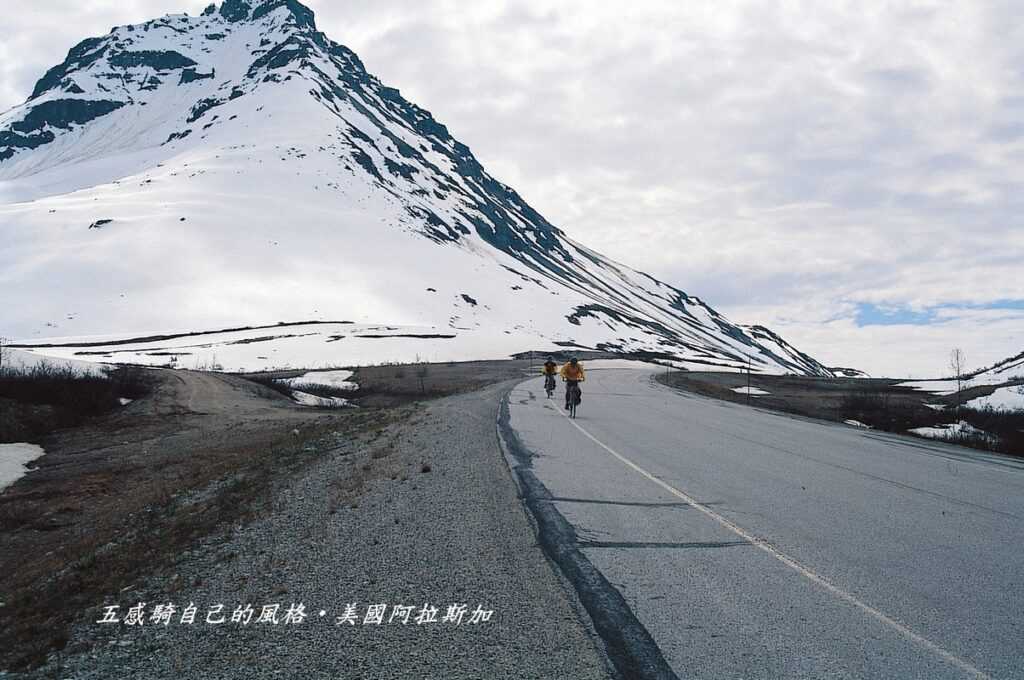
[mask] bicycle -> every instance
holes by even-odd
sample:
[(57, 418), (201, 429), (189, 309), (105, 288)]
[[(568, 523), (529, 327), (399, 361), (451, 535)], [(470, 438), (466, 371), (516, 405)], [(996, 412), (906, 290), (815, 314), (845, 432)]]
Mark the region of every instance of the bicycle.
[(547, 374), (545, 377), (545, 389), (548, 399), (551, 398), (556, 388), (555, 378), (553, 374)]
[(569, 384), (567, 388), (569, 392), (569, 417), (574, 420), (576, 417), (577, 408), (581, 401), (581, 390), (577, 381), (569, 381)]

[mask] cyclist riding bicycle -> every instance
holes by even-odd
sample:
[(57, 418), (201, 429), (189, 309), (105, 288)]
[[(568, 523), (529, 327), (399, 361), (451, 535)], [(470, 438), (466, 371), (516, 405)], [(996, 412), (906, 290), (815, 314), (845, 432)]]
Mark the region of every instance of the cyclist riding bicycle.
[(569, 362), (563, 365), (560, 371), (560, 375), (566, 383), (565, 407), (567, 411), (570, 406), (570, 400), (573, 393), (578, 387), (579, 383), (585, 381), (585, 373), (582, 365), (575, 356)]
[(545, 389), (548, 393), (549, 398), (555, 387), (555, 377), (558, 373), (559, 368), (553, 357), (549, 356), (543, 365), (542, 369), (542, 373), (545, 377)]

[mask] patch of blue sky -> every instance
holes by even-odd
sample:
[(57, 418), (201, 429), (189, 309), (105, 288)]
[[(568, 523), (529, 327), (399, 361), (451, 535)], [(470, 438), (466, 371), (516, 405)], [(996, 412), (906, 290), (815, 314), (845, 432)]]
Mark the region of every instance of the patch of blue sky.
[[(1024, 299), (1000, 299), (981, 303), (946, 303), (918, 309), (899, 305), (876, 305), (872, 303), (857, 303), (854, 322), (859, 326), (886, 325), (927, 325), (948, 320), (950, 316), (948, 311), (960, 309), (965, 310), (1024, 310)], [(940, 310), (948, 313), (940, 315)]]
[(881, 306), (870, 303), (858, 303), (856, 310), (855, 321), (858, 326), (887, 325), (926, 325), (935, 322), (935, 309), (917, 310), (902, 306)]

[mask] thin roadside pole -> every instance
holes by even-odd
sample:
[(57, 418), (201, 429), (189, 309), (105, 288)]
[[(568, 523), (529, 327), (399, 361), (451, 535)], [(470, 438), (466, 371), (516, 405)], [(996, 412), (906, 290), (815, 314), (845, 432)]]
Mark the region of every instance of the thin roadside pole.
[(751, 358), (748, 354), (747, 387), (747, 405), (749, 406), (751, 402)]

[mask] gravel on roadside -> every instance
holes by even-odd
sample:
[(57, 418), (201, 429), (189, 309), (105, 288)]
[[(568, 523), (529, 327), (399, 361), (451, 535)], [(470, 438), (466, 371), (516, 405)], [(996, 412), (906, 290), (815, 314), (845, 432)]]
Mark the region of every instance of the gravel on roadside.
[[(259, 519), (213, 536), (180, 557), (163, 578), (154, 578), (96, 604), (91, 619), (76, 626), (67, 649), (31, 675), (36, 677), (101, 678), (128, 676), (147, 678), (609, 678), (611, 673), (601, 644), (572, 592), (542, 553), (499, 448), (495, 425), (499, 400), (512, 383), (505, 383), (407, 408), (408, 416), (359, 440), (340, 442), (302, 473), (281, 485)], [(139, 602), (146, 602), (144, 625), (98, 624), (104, 605), (119, 605), (118, 618)], [(156, 605), (171, 603), (177, 608), (168, 625), (150, 621)], [(302, 603), (306, 616), (302, 623), (281, 623), (289, 606)], [(256, 623), (263, 607), (279, 603), (278, 624)], [(230, 622), (234, 610), (249, 604), (255, 611), (248, 625)], [(370, 605), (387, 604), (382, 624), (364, 623)], [(461, 624), (443, 621), (451, 605), (467, 605)], [(194, 624), (180, 624), (181, 611), (192, 602), (199, 609)], [(211, 606), (222, 604), (225, 623), (206, 623)], [(338, 623), (350, 602), (355, 604), (357, 624)], [(437, 621), (417, 624), (416, 619), (434, 606)], [(470, 623), (476, 609), (493, 612), (489, 619)], [(396, 605), (413, 607), (405, 624), (403, 613)]]

